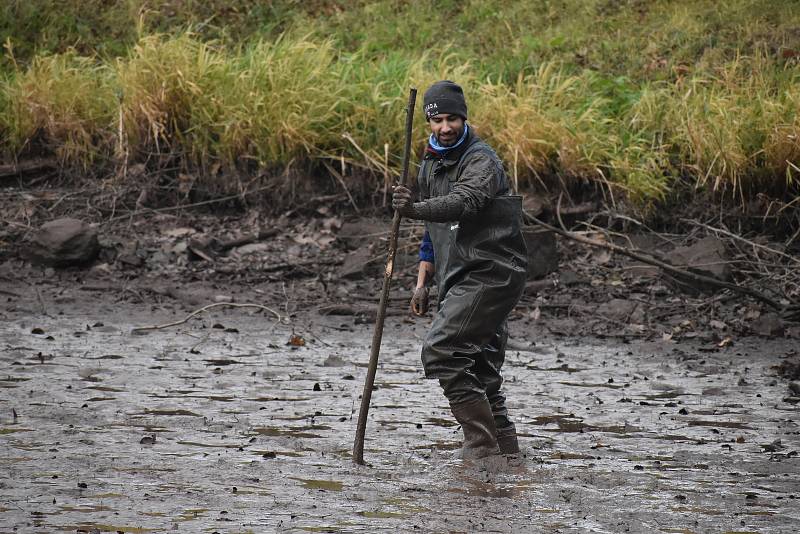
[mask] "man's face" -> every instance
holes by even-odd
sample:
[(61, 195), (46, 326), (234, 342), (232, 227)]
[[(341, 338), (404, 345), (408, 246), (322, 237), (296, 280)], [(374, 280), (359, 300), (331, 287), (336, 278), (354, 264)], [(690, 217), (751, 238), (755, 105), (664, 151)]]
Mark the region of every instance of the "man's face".
[(429, 119), (429, 124), (432, 132), (437, 141), (441, 146), (446, 147), (454, 145), (460, 138), (463, 133), (465, 123), (464, 119), (457, 115), (440, 113), (434, 116)]

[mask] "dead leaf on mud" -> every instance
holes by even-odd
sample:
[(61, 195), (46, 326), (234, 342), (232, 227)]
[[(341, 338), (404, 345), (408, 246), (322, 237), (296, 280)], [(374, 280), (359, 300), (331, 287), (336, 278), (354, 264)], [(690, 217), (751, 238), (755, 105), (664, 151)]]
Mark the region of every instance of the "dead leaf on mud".
[(287, 344), (287, 345), (295, 347), (302, 347), (306, 345), (305, 339), (301, 336), (296, 334), (292, 334)]

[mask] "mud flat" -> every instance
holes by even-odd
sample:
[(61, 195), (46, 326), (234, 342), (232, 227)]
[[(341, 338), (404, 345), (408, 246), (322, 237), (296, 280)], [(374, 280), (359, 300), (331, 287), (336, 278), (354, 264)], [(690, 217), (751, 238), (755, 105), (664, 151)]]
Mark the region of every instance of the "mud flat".
[(800, 431), (797, 405), (773, 367), (797, 351), (790, 339), (741, 338), (733, 344), (585, 339), (544, 335), (523, 318), (514, 321), (506, 371), (508, 399), (522, 436), (523, 458), (516, 462), (464, 464), (453, 457), (461, 435), (435, 382), (424, 381), (417, 351), (427, 322), (389, 317), (364, 451), (369, 467), (354, 467), (351, 451), (372, 326), (356, 324), (352, 317), (323, 317), (312, 311), (298, 313), (288, 325), (251, 310), (214, 310), (176, 327), (133, 336), (133, 327), (177, 320), (186, 314), (160, 306), (120, 302), (108, 295), (49, 287), (37, 296), (31, 290), (4, 310), (0, 342), (0, 532), (654, 532), (677, 533), (726, 532), (792, 533), (800, 530)]

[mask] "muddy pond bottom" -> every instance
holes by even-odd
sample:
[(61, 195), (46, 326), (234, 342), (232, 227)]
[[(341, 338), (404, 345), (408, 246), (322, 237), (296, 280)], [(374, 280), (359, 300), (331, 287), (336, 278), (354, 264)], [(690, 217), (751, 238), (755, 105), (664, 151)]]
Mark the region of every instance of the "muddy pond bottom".
[(50, 317), (15, 312), (0, 329), (0, 532), (225, 532), (503, 532), (791, 533), (800, 531), (800, 431), (797, 408), (772, 368), (791, 348), (784, 342), (753, 339), (722, 348), (654, 341), (633, 343), (539, 337), (530, 323), (511, 323), (513, 344), (504, 371), (509, 408), (518, 428), (523, 453), (519, 459), (465, 463), (454, 458), (462, 436), (435, 381), (423, 379), (418, 345), (428, 323), (393, 317), (387, 322), (367, 432), (364, 467), (353, 466), (351, 452), (373, 326), (309, 314), (297, 317), (291, 325), (275, 324), (269, 317), (232, 310), (209, 314), (173, 328), (132, 336), (132, 327), (175, 320), (176, 316), (117, 304)]

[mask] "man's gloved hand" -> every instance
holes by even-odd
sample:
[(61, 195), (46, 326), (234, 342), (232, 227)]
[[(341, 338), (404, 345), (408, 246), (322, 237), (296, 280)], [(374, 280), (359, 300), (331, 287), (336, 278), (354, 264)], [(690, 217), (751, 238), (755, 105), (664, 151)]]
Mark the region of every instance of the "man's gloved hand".
[(393, 186), (392, 207), (404, 216), (409, 216), (413, 214), (413, 206), (414, 202), (411, 190), (401, 185)]
[(426, 314), (429, 308), (429, 289), (426, 287), (415, 288), (410, 304), (410, 309), (412, 314), (418, 316), (422, 316)]

